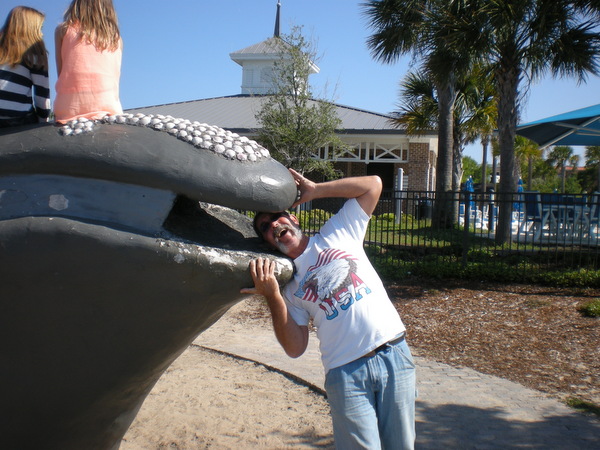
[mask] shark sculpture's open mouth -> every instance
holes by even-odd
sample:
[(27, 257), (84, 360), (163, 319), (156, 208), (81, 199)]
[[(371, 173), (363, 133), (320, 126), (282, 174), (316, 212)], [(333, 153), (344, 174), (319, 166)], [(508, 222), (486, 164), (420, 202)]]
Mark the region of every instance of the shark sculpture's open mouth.
[[(0, 306), (0, 343), (4, 369), (0, 373), (1, 445), (8, 448), (116, 448), (153, 384), (189, 343), (243, 297), (238, 290), (252, 284), (247, 263), (259, 255), (272, 257), (255, 237), (249, 219), (229, 208), (278, 211), (290, 207), (297, 193), (292, 176), (258, 144), (203, 124), (187, 123), (168, 118), (125, 116), (80, 127), (75, 123), (65, 128), (44, 125), (0, 130)], [(292, 275), (292, 265), (286, 258), (278, 258), (278, 277), (283, 283)]]

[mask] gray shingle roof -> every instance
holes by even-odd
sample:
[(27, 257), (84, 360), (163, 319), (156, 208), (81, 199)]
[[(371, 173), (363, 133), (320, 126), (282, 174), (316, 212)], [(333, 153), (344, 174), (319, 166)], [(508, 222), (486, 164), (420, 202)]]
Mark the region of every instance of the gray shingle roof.
[[(259, 128), (255, 116), (260, 110), (263, 96), (234, 95), (221, 97), (129, 109), (128, 113), (160, 114), (202, 122), (238, 132), (250, 132)], [(375, 134), (405, 134), (404, 130), (396, 128), (390, 122), (391, 116), (336, 104), (336, 111), (342, 122), (342, 128), (346, 133)]]

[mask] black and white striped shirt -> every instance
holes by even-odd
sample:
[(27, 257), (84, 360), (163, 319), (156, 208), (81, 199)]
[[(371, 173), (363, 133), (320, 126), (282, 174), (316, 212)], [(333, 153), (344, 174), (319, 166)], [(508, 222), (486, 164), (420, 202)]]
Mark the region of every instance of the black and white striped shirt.
[(48, 121), (51, 110), (48, 70), (36, 69), (31, 69), (21, 64), (12, 67), (8, 64), (0, 65), (0, 122), (5, 121), (13, 122), (25, 117), (33, 111), (37, 116), (40, 122)]

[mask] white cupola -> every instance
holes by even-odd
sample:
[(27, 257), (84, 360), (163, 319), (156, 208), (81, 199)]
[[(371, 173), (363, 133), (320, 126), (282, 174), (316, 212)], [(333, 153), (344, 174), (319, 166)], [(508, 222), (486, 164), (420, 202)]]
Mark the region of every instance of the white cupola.
[[(242, 67), (242, 78), (241, 93), (249, 95), (263, 95), (273, 92), (273, 71), (275, 63), (281, 60), (282, 56), (281, 49), (281, 44), (284, 43), (280, 37), (280, 14), (281, 4), (278, 0), (276, 16), (275, 27), (273, 36), (261, 42), (235, 52), (230, 53), (231, 59)], [(320, 69), (315, 65), (311, 63), (311, 73), (318, 73)]]

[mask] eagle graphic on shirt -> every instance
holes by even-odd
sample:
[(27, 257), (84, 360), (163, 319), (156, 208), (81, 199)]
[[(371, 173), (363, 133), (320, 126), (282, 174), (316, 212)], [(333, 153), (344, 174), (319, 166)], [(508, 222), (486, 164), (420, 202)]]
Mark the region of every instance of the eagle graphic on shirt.
[(363, 294), (372, 292), (359, 277), (356, 273), (357, 266), (355, 257), (341, 250), (328, 248), (319, 253), (316, 263), (308, 268), (307, 272), (294, 295), (302, 300), (317, 303), (325, 313), (328, 320), (335, 319), (339, 314), (338, 307), (344, 311), (351, 307), (357, 301), (363, 298)]

